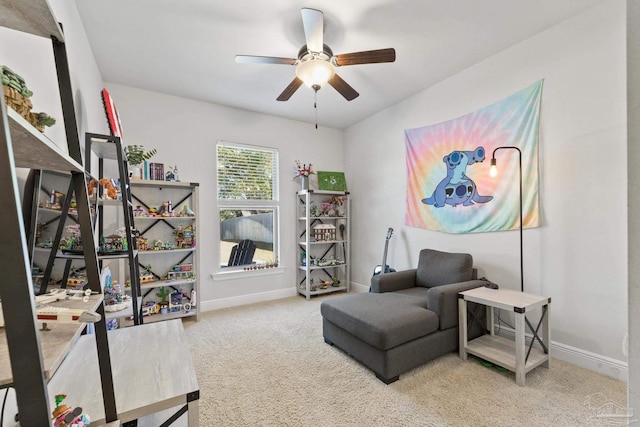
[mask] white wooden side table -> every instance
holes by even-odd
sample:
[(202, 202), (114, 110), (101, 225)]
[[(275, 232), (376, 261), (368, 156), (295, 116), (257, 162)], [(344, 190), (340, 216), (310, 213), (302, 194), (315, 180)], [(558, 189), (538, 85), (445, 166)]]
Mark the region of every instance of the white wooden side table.
[[(525, 374), (541, 364), (548, 369), (550, 362), (549, 350), (550, 344), (550, 298), (506, 289), (493, 289), (481, 287), (459, 293), (459, 353), (462, 360), (467, 360), (468, 354), (472, 354), (516, 373), (516, 383), (521, 386), (525, 386)], [(468, 325), (467, 302), (472, 302), (485, 305), (487, 309), (487, 327), (489, 334), (483, 335), (468, 342), (467, 329)], [(494, 309), (501, 309), (513, 312), (515, 319), (515, 341), (495, 335), (494, 324)], [(537, 308), (542, 310), (538, 324), (534, 327), (526, 316)], [(525, 324), (529, 327), (533, 338), (528, 348), (525, 342)], [(542, 349), (536, 348), (535, 341)]]

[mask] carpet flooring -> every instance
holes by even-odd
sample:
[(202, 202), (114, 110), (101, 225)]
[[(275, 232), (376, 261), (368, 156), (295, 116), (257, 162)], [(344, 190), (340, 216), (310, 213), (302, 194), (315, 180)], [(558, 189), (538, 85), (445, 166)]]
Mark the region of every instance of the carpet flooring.
[(390, 385), (382, 384), (372, 372), (337, 348), (324, 344), (319, 303), (328, 298), (340, 298), (346, 294), (340, 293), (305, 300), (302, 296), (203, 313), (200, 322), (184, 322), (200, 388), (200, 426), (528, 426), (563, 426), (608, 425), (616, 419), (596, 416), (600, 411), (611, 412), (626, 406), (626, 383), (553, 359), (550, 369), (540, 367), (527, 374), (525, 388), (515, 385), (515, 374), (486, 367), (474, 360), (462, 361), (454, 352), (400, 376), (400, 380)]

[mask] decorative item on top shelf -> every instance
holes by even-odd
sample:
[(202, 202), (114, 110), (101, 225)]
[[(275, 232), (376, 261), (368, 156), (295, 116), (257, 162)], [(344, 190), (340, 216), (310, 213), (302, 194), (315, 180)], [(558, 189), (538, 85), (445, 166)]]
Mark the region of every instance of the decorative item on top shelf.
[(347, 187), (344, 172), (336, 172), (318, 171), (318, 186), (319, 190), (338, 191), (346, 191)]
[(153, 149), (146, 151), (143, 145), (129, 145), (124, 148), (125, 153), (127, 158), (128, 165), (130, 170), (131, 178), (136, 179), (143, 179), (142, 170), (140, 166), (146, 161), (152, 158), (157, 153), (157, 149)]
[(165, 176), (165, 180), (168, 181), (173, 181), (177, 182), (179, 181), (178, 168), (176, 164), (173, 168), (173, 169), (169, 166)]
[(122, 127), (118, 111), (112, 98), (107, 89), (103, 88), (101, 94), (111, 134), (111, 135), (115, 136), (122, 137)]
[(149, 179), (152, 180), (158, 180), (162, 181), (165, 180), (164, 165), (165, 164), (159, 163), (150, 163), (148, 164), (149, 170)]
[(5, 101), (8, 107), (12, 108), (28, 121), (32, 125), (42, 133), (45, 126), (53, 126), (56, 122), (56, 120), (44, 112), (37, 113), (31, 112), (32, 104), (29, 98), (33, 95), (33, 92), (27, 88), (25, 80), (20, 76), (6, 66), (0, 66), (0, 77), (1, 77)]
[(301, 183), (301, 190), (309, 190), (309, 176), (315, 173), (311, 163), (307, 164), (302, 164), (297, 160), (295, 161), (296, 167), (295, 165), (294, 179), (300, 179)]

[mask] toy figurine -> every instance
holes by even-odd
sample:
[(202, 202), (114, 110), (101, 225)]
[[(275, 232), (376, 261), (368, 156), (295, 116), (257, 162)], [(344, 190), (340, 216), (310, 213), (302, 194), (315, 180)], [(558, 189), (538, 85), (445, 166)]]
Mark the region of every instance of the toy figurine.
[(173, 216), (172, 211), (172, 203), (169, 199), (169, 201), (165, 201), (163, 202), (161, 207), (157, 210), (157, 214), (158, 214), (164, 217), (169, 217)]
[(77, 407), (73, 409), (61, 402), (67, 397), (65, 394), (57, 394), (55, 397), (56, 408), (52, 412), (52, 418), (53, 426), (57, 427), (59, 426), (80, 427), (89, 426), (90, 421), (89, 418), (86, 414), (82, 414), (82, 407)]
[(110, 199), (117, 200), (118, 198), (118, 191), (112, 180), (107, 178), (104, 178), (99, 180), (99, 184), (103, 186), (105, 191), (106, 191), (106, 195), (103, 194), (103, 198), (106, 199)]
[(195, 213), (187, 206), (189, 205), (183, 205), (183, 207), (181, 211), (179, 212), (178, 216), (184, 216), (191, 217), (195, 216)]

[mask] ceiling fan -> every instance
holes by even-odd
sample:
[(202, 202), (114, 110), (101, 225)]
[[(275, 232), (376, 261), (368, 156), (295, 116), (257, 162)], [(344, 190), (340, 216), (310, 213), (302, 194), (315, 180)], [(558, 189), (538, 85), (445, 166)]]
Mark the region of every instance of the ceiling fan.
[(303, 7), (301, 11), (306, 43), (299, 50), (297, 59), (289, 58), (243, 55), (235, 55), (235, 63), (284, 64), (296, 66), (296, 76), (292, 81), (277, 98), (278, 101), (287, 101), (303, 83), (312, 88), (316, 93), (326, 82), (335, 89), (349, 102), (359, 96), (358, 92), (353, 88), (335, 72), (335, 67), (374, 63), (395, 62), (395, 49), (390, 48), (334, 55), (330, 47), (323, 43), (323, 34), (324, 30), (323, 13), (318, 10)]

